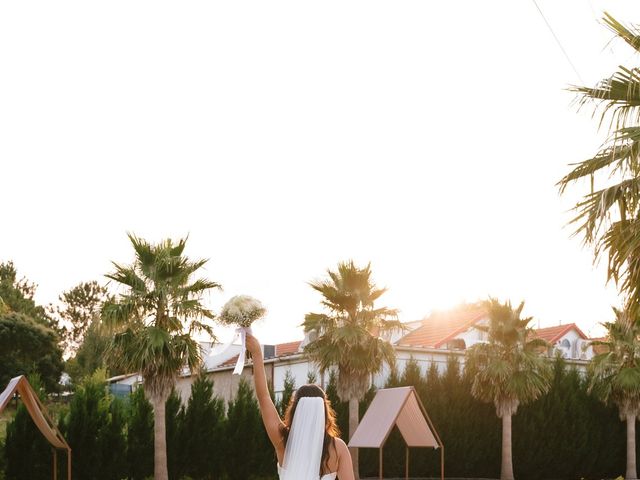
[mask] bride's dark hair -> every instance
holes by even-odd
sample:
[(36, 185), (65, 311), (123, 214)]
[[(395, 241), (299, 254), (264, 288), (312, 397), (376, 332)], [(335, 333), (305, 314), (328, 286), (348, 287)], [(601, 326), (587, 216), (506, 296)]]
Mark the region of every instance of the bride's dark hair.
[(333, 439), (341, 434), (336, 422), (336, 415), (326, 394), (320, 387), (314, 384), (309, 384), (299, 387), (295, 394), (291, 399), (285, 413), (284, 420), (284, 429), (283, 434), (285, 445), (287, 441), (289, 433), (293, 420), (297, 405), (300, 399), (304, 397), (319, 397), (324, 400), (325, 408), (325, 431), (321, 461), (321, 465), (319, 474), (322, 475), (323, 466), (326, 474), (330, 472), (328, 463), (329, 457), (329, 446), (333, 444)]

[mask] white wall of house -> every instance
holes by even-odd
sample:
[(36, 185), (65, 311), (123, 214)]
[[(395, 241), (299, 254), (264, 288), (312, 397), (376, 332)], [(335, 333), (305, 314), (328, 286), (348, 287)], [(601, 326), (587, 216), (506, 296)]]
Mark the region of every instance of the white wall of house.
[(115, 382), (114, 383), (129, 385), (135, 388), (138, 385), (142, 384), (143, 381), (142, 376), (138, 374), (133, 374), (135, 375), (130, 375)]
[(220, 344), (200, 343), (203, 350), (202, 356), (205, 368), (208, 370), (212, 369), (233, 358), (241, 352), (241, 345), (232, 344), (228, 346), (226, 345)]
[[(288, 359), (285, 356), (282, 361), (274, 363), (273, 386), (277, 399), (284, 389), (284, 382), (287, 371), (290, 371), (295, 380), (296, 388), (307, 383), (307, 375), (312, 371), (316, 370), (313, 365), (301, 356), (296, 354), (294, 358)], [(318, 383), (320, 383), (320, 376), (316, 374), (318, 379)]]
[[(433, 362), (436, 365), (439, 373), (443, 374), (446, 370), (448, 359), (452, 356), (457, 357), (462, 367), (464, 363), (464, 352), (456, 350), (452, 351), (441, 349), (428, 349), (405, 347), (396, 347), (396, 368), (399, 376), (401, 376), (405, 369), (408, 361), (413, 358), (419, 366), (422, 375), (426, 375)], [(386, 363), (380, 372), (373, 377), (373, 383), (378, 388), (383, 388), (390, 374), (390, 368)]]
[[(320, 375), (315, 365), (305, 359), (301, 353), (275, 359), (267, 360), (267, 376), (273, 383), (276, 399), (280, 398), (284, 387), (285, 376), (289, 370), (295, 380), (296, 388), (306, 383), (310, 372), (316, 373), (316, 382), (325, 389), (328, 382), (329, 374)], [(396, 346), (396, 369), (401, 376), (410, 357), (417, 362), (422, 374), (426, 375), (431, 365), (435, 364), (440, 374), (445, 372), (450, 358), (456, 356), (463, 370), (466, 351), (457, 349), (453, 350), (429, 348)], [(214, 347), (207, 358), (208, 374), (215, 382), (214, 386), (215, 394), (227, 400), (233, 399), (237, 390), (240, 377), (232, 375), (233, 367), (219, 367), (218, 365), (239, 353), (239, 345), (233, 345), (231, 349), (222, 353)], [(582, 371), (586, 370), (587, 363), (593, 356), (593, 350), (576, 330), (569, 330), (556, 344), (553, 348), (561, 352), (570, 364)], [(467, 348), (486, 339), (486, 334), (474, 327), (456, 337), (464, 341)], [(195, 378), (187, 374), (178, 380), (177, 389), (185, 402), (190, 395), (191, 384)], [(372, 378), (374, 385), (379, 388), (383, 388), (390, 374), (390, 368), (386, 364), (381, 371)], [(139, 384), (141, 379), (138, 375), (115, 380), (118, 383)], [(243, 375), (253, 386), (251, 367), (246, 367)]]
[(590, 360), (594, 355), (593, 348), (589, 345), (589, 341), (582, 338), (578, 332), (572, 329), (561, 337), (553, 346), (554, 351), (560, 352), (563, 357), (569, 359), (575, 359)]
[[(471, 327), (466, 331), (456, 336), (457, 340), (458, 339), (464, 340), (466, 349), (478, 343), (487, 342), (487, 333), (480, 330), (474, 327)], [(485, 324), (487, 321), (483, 320), (478, 323), (481, 324)]]

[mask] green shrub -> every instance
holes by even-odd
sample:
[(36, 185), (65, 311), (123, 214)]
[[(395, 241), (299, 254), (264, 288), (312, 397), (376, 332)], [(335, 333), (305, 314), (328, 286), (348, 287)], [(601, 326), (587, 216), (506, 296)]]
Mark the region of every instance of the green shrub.
[(5, 480), (5, 472), (6, 464), (4, 446), (4, 441), (0, 440), (0, 480)]
[(127, 457), (129, 476), (131, 480), (143, 480), (149, 477), (153, 478), (154, 462), (154, 429), (153, 411), (152, 406), (145, 397), (142, 386), (130, 395), (129, 402), (127, 432)]
[[(516, 478), (523, 480), (584, 478), (589, 479), (614, 478), (625, 469), (625, 425), (619, 421), (615, 408), (603, 405), (587, 393), (587, 380), (583, 374), (567, 367), (562, 359), (555, 359), (554, 378), (550, 391), (531, 404), (520, 407), (513, 419), (513, 459)], [(445, 475), (449, 477), (498, 478), (500, 470), (501, 446), (501, 426), (493, 405), (478, 402), (470, 394), (471, 378), (462, 372), (456, 359), (452, 356), (444, 373), (440, 375), (433, 363), (425, 374), (420, 373), (415, 362), (409, 360), (402, 375), (392, 371), (386, 386), (391, 387), (410, 385), (415, 387), (445, 446)], [(405, 444), (398, 430), (394, 428), (383, 451), (385, 476), (403, 477), (405, 465)], [(410, 450), (410, 475), (418, 477), (439, 477), (440, 452), (433, 449), (415, 448)], [(376, 476), (378, 472), (378, 450), (362, 449), (361, 454), (361, 476)], [(364, 401), (359, 411), (365, 413)]]
[(183, 453), (185, 468), (183, 473), (195, 479), (208, 478), (218, 478), (222, 475), (223, 465), (225, 463), (224, 452), (226, 425), (224, 402), (213, 394), (214, 383), (201, 374), (192, 385), (191, 394), (182, 417), (181, 434), (184, 448)]
[(165, 410), (165, 421), (166, 435), (168, 472), (169, 478), (181, 478), (184, 473), (185, 464), (184, 451), (185, 449), (183, 443), (186, 437), (182, 435), (182, 427), (184, 410), (181, 406), (181, 400), (174, 388), (166, 403)]
[(259, 476), (276, 476), (276, 463), (274, 450), (268, 438), (263, 425), (257, 402), (249, 385), (245, 380), (241, 379), (236, 398), (230, 402), (228, 407), (226, 431), (225, 467), (226, 473), (230, 480), (244, 480)]
[(285, 374), (284, 383), (284, 387), (281, 398), (276, 403), (276, 407), (281, 417), (284, 417), (286, 411), (296, 389), (295, 378), (294, 378), (290, 369), (288, 369)]
[[(4, 450), (6, 461), (6, 469), (5, 474), (7, 480), (49, 480), (52, 476), (52, 455), (51, 448), (32, 420), (24, 404), (20, 403), (17, 409), (15, 417), (7, 426)], [(44, 400), (44, 394), (39, 375), (31, 375), (28, 380), (35, 392)]]
[(73, 478), (79, 480), (109, 480), (115, 478), (121, 478), (126, 472), (124, 459), (126, 458), (126, 446), (123, 435), (124, 421), (121, 404), (113, 399), (107, 392), (104, 371), (98, 371), (86, 380), (78, 387), (70, 406), (70, 410), (63, 428), (68, 442), (73, 452), (72, 461), (72, 468)]

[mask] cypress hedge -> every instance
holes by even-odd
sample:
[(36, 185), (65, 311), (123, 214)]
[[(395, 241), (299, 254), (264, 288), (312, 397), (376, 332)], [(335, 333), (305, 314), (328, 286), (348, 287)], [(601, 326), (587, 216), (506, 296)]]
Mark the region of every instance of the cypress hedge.
[(124, 477), (126, 473), (126, 444), (124, 434), (125, 423), (123, 407), (121, 403), (106, 393), (104, 371), (99, 371), (84, 381), (76, 391), (67, 416), (62, 423), (61, 430), (72, 450), (72, 478), (79, 480), (110, 480)]
[(236, 397), (228, 404), (226, 432), (224, 439), (226, 450), (225, 472), (229, 480), (245, 480), (256, 477), (273, 478), (277, 475), (275, 453), (264, 428), (255, 396), (252, 388), (245, 380), (241, 379)]
[[(513, 420), (513, 459), (516, 478), (523, 480), (546, 479), (600, 479), (617, 477), (625, 468), (625, 429), (614, 407), (602, 404), (587, 393), (588, 379), (559, 358), (555, 360), (552, 386), (548, 393), (529, 405), (520, 407)], [(175, 391), (167, 402), (167, 437), (170, 478), (246, 480), (276, 479), (276, 459), (261, 420), (256, 399), (249, 384), (241, 380), (237, 396), (227, 405), (213, 394), (213, 383), (203, 376), (196, 378), (188, 402), (182, 405)], [(60, 425), (74, 452), (74, 479), (119, 479), (143, 480), (153, 476), (153, 411), (140, 388), (124, 402), (109, 396), (100, 380), (87, 380), (78, 391)], [(411, 385), (415, 387), (445, 445), (445, 472), (448, 477), (498, 478), (500, 468), (500, 422), (492, 405), (478, 402), (470, 395), (471, 381), (452, 358), (441, 375), (433, 363), (423, 374), (415, 361), (410, 359), (402, 373), (392, 369), (386, 387)], [(7, 480), (42, 480), (51, 478), (51, 450), (21, 404), (14, 419), (8, 426), (4, 450), (5, 476)], [(417, 477), (439, 477), (440, 451), (431, 449), (411, 449), (410, 460), (411, 475)], [(385, 476), (404, 476), (405, 445), (398, 431), (394, 429), (384, 449)], [(343, 438), (348, 438), (348, 405), (337, 398), (335, 374), (330, 374), (326, 392), (335, 410)], [(378, 450), (361, 450), (361, 476), (375, 476), (378, 472)], [(363, 415), (375, 394), (372, 388), (361, 403), (359, 412)], [(293, 377), (287, 388), (293, 393)]]
[[(625, 429), (614, 406), (605, 406), (587, 393), (588, 378), (573, 368), (569, 368), (563, 359), (557, 357), (554, 361), (554, 378), (550, 391), (535, 402), (520, 407), (513, 421), (513, 459), (516, 478), (523, 480), (552, 479), (592, 479), (615, 478), (625, 471)], [(411, 385), (415, 387), (445, 446), (445, 473), (447, 477), (498, 478), (500, 470), (501, 426), (493, 405), (479, 402), (470, 395), (471, 379), (462, 373), (458, 362), (452, 357), (443, 374), (439, 374), (434, 363), (423, 375), (414, 359), (409, 360), (402, 375), (392, 371), (386, 386), (391, 387)], [(388, 440), (383, 453), (385, 476), (403, 477), (405, 465), (405, 444), (395, 428)], [(439, 477), (440, 452), (432, 449), (416, 449), (410, 449), (410, 475), (417, 477)], [(378, 475), (378, 451), (362, 450), (361, 475), (365, 477)], [(367, 404), (362, 404), (361, 413), (365, 411)]]
[(154, 423), (152, 406), (145, 397), (143, 388), (139, 388), (129, 396), (129, 412), (127, 426), (127, 458), (129, 479), (134, 480), (144, 480), (149, 477), (153, 477), (154, 465), (154, 435), (153, 431)]
[[(6, 467), (5, 475), (7, 480), (43, 480), (51, 478), (52, 458), (51, 448), (33, 422), (24, 404), (20, 403), (13, 419), (7, 426), (4, 452)], [(39, 375), (30, 375), (27, 379), (42, 401), (44, 398), (44, 390)]]
[(280, 399), (275, 404), (277, 410), (280, 416), (284, 418), (284, 416), (291, 400), (296, 389), (295, 379), (290, 369), (288, 369), (285, 373), (284, 383), (283, 387), (283, 391)]
[[(181, 417), (182, 423), (179, 428), (182, 439), (180, 444), (184, 447), (181, 452), (182, 474), (195, 479), (204, 478), (220, 478), (225, 461), (225, 454), (224, 450), (226, 423), (225, 408), (223, 400), (214, 396), (213, 391), (213, 383), (204, 376), (200, 376), (193, 384), (190, 397)], [(171, 478), (181, 478), (176, 476)]]

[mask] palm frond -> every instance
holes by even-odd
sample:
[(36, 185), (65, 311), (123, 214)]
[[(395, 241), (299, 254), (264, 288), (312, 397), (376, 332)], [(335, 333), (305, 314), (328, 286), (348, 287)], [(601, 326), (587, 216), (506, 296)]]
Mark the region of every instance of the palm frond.
[(126, 287), (128, 287), (139, 294), (143, 294), (147, 292), (147, 287), (145, 282), (136, 272), (134, 268), (122, 266), (114, 262), (115, 272), (104, 276)]
[(609, 114), (611, 114), (611, 128), (620, 129), (637, 123), (639, 118), (640, 96), (640, 69), (620, 66), (618, 71), (609, 78), (601, 81), (596, 87), (583, 87), (577, 86), (569, 89), (581, 96), (578, 102), (579, 107), (588, 104), (595, 100), (599, 102), (597, 109), (601, 111), (601, 125)]
[(315, 330), (318, 331), (324, 331), (330, 328), (334, 324), (334, 319), (328, 315), (320, 313), (307, 313), (305, 317), (304, 321), (302, 325), (304, 327), (304, 331), (307, 332)]
[(466, 350), (466, 370), (472, 381), (472, 395), (482, 401), (494, 403), (498, 416), (515, 413), (519, 403), (528, 403), (546, 392), (550, 387), (551, 371), (541, 355), (549, 344), (540, 339), (527, 340), (530, 329), (527, 325), (532, 321), (532, 317), (520, 318), (525, 304), (522, 302), (514, 309), (509, 301), (502, 303), (490, 297), (485, 303), (489, 317), (489, 342), (475, 344)]
[(525, 345), (525, 349), (529, 350), (533, 350), (535, 351), (541, 349), (546, 349), (552, 346), (546, 341), (540, 338), (534, 338), (534, 339), (527, 341)]
[(103, 312), (104, 321), (113, 326), (116, 332), (109, 353), (110, 357), (130, 371), (140, 372), (144, 378), (144, 390), (160, 399), (170, 390), (182, 368), (196, 369), (200, 362), (199, 344), (190, 336), (197, 331), (205, 331), (213, 335), (211, 327), (202, 320), (214, 317), (213, 313), (202, 304), (202, 295), (211, 289), (220, 288), (220, 284), (204, 279), (191, 280), (192, 275), (207, 262), (203, 260), (192, 261), (183, 255), (187, 239), (180, 239), (175, 243), (169, 239), (153, 244), (130, 233), (129, 238), (135, 251), (135, 262), (130, 266), (124, 267), (114, 263), (115, 271), (106, 276), (126, 287), (127, 291), (112, 301), (106, 303)]
[(612, 15), (605, 11), (603, 20), (604, 24), (609, 27), (612, 32), (621, 38), (637, 51), (640, 52), (640, 29), (635, 25), (627, 27), (615, 19)]
[(389, 343), (379, 338), (379, 333), (404, 327), (397, 319), (397, 310), (384, 307), (374, 308), (374, 303), (386, 292), (385, 288), (377, 288), (371, 280), (371, 263), (363, 268), (357, 267), (353, 261), (339, 262), (336, 270), (328, 270), (326, 279), (313, 281), (308, 284), (322, 296), (321, 304), (325, 307), (327, 313), (308, 313), (305, 317), (303, 325), (306, 332), (317, 331), (318, 337), (304, 348), (308, 358), (316, 363), (322, 372), (334, 367), (338, 368), (338, 394), (343, 399), (360, 398), (367, 390), (371, 374), (378, 371), (384, 363), (395, 364), (395, 352)]

